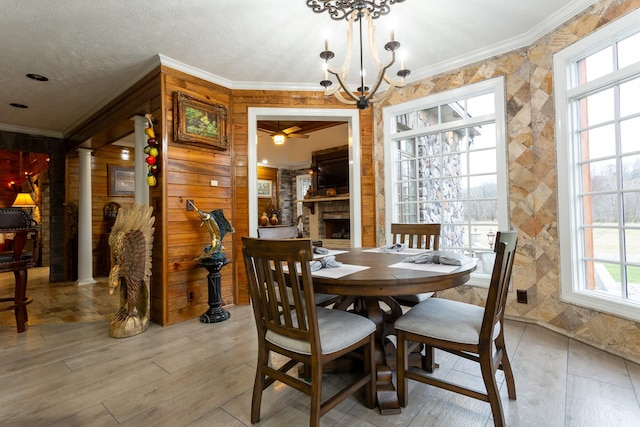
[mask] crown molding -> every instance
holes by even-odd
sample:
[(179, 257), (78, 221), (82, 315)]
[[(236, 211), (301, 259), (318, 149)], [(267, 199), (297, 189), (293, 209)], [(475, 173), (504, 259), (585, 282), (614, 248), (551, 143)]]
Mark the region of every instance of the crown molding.
[(598, 0), (576, 0), (567, 5), (526, 33), (520, 35), (457, 57), (419, 69), (412, 73), (408, 79), (410, 83), (439, 74), (464, 67), (483, 60), (510, 52), (529, 47), (541, 38), (552, 32), (572, 18), (585, 10)]
[(25, 134), (35, 136), (41, 136), (54, 138), (59, 139), (63, 139), (64, 136), (63, 133), (41, 129), (17, 126), (5, 124), (0, 123), (0, 131), (4, 131)]

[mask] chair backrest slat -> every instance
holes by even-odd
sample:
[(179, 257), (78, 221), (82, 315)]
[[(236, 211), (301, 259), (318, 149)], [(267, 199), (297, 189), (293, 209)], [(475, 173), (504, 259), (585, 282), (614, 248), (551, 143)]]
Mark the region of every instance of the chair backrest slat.
[(441, 230), (441, 224), (417, 223), (406, 224), (394, 223), (391, 226), (391, 233), (393, 237), (393, 244), (400, 243), (405, 243), (409, 248), (438, 250)]
[(511, 231), (507, 232), (497, 232), (494, 252), (496, 256), (490, 283), (480, 337), (480, 342), (490, 342), (495, 326), (503, 321), (505, 307), (517, 246), (517, 231)]
[(268, 330), (296, 339), (308, 341), (312, 348), (320, 349), (314, 300), (313, 287), (309, 263), (313, 258), (310, 239), (288, 239), (274, 240), (243, 237), (243, 254), (257, 326), (263, 338)]

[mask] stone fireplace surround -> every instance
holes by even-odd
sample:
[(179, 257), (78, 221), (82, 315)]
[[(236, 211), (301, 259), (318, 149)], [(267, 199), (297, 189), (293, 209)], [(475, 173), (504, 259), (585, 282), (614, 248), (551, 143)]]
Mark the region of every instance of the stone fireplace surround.
[[(351, 246), (350, 233), (350, 204), (348, 195), (341, 195), (334, 197), (328, 197), (305, 199), (305, 213), (308, 217), (310, 238), (313, 240), (321, 240), (324, 247), (333, 248), (348, 248)], [(313, 203), (313, 209), (310, 209), (309, 203)]]

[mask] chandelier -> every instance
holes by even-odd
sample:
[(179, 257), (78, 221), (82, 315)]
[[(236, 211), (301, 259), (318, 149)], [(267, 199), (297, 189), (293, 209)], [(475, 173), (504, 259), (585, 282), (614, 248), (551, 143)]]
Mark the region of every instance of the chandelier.
[[(390, 52), (390, 59), (385, 63), (381, 62), (375, 48), (375, 28), (372, 20), (389, 13), (391, 4), (404, 2), (405, 0), (315, 0), (307, 0), (307, 5), (316, 13), (327, 11), (333, 21), (346, 20), (349, 25), (347, 36), (347, 53), (343, 65), (338, 68), (329, 67), (329, 62), (335, 55), (328, 47), (328, 40), (325, 39), (325, 47), (319, 56), (323, 60), (324, 78), (319, 84), (324, 87), (326, 96), (333, 95), (343, 103), (355, 105), (360, 109), (368, 109), (370, 102), (378, 102), (385, 97), (396, 87), (402, 87), (406, 84), (405, 78), (410, 74), (410, 70), (406, 69), (404, 60), (401, 60), (400, 69), (397, 73), (398, 79), (393, 79), (387, 74), (387, 70), (395, 63), (396, 53), (400, 47), (400, 43), (394, 40), (394, 32), (391, 30), (391, 40), (384, 45), (385, 50)], [(359, 38), (360, 84), (355, 93), (348, 89), (346, 81), (350, 70), (353, 43), (353, 28), (356, 21), (358, 22)], [(367, 24), (367, 37), (370, 57), (377, 69), (377, 75), (371, 88), (365, 85), (365, 77), (363, 43), (363, 19)], [(329, 74), (335, 76), (339, 84), (333, 88), (329, 87), (333, 84), (329, 78)], [(377, 93), (384, 81), (387, 86), (383, 92)]]

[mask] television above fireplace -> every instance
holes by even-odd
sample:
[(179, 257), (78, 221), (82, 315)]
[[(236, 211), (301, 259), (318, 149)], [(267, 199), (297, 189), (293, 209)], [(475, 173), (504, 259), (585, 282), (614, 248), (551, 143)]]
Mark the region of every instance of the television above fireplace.
[(314, 172), (312, 180), (313, 191), (315, 195), (325, 195), (327, 190), (331, 188), (335, 189), (338, 194), (345, 194), (349, 192), (349, 159), (348, 146), (336, 147), (314, 152), (312, 154), (312, 168)]

